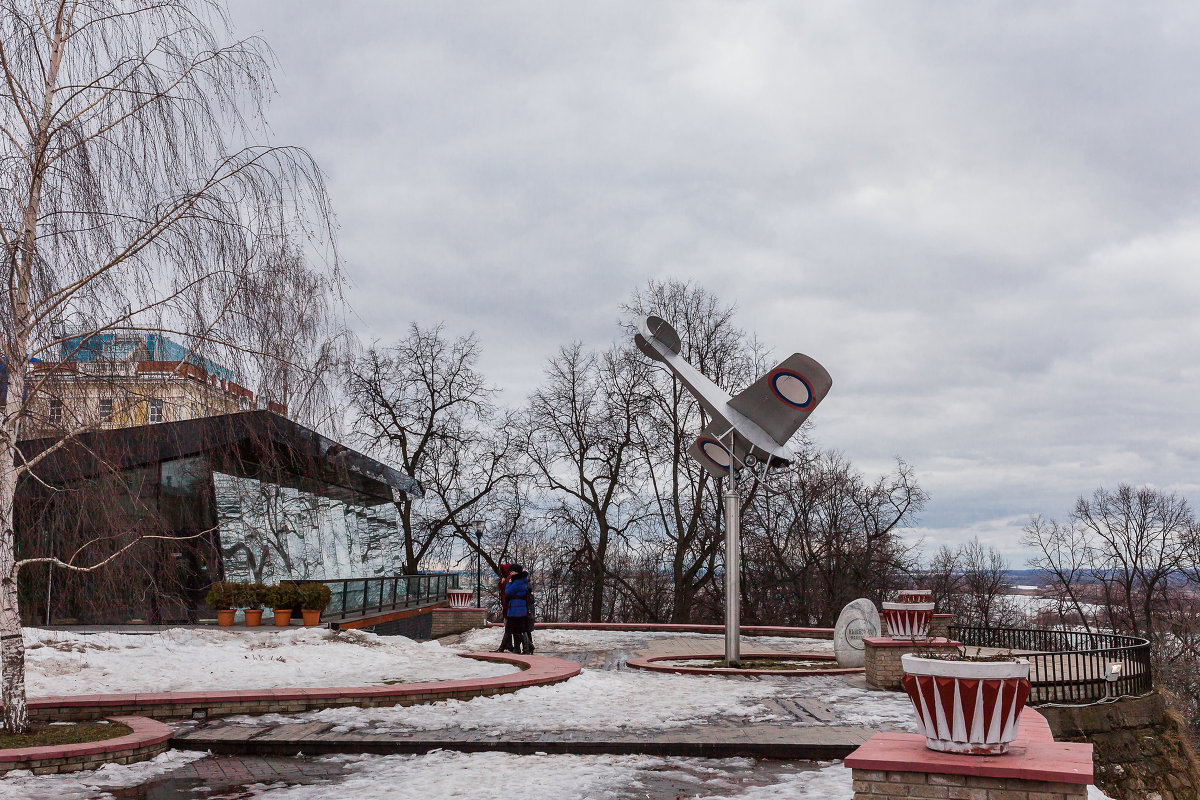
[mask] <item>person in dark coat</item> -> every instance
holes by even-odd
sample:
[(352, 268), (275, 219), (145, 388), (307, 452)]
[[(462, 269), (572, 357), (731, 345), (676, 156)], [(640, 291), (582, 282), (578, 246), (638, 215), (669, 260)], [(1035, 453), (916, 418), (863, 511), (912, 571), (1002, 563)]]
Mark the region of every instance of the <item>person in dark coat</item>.
[(527, 654), (533, 651), (532, 639), (529, 630), (529, 575), (520, 564), (510, 565), (509, 580), (504, 590), (508, 603), (506, 614), (505, 636), (511, 634), (518, 645), (518, 652)]
[(502, 615), (505, 620), (505, 631), (500, 645), (496, 652), (517, 652), (516, 643), (507, 623), (509, 600), (505, 591), (510, 579), (511, 564), (503, 563), (498, 565), (499, 579), (497, 583), (497, 588), (502, 610)]

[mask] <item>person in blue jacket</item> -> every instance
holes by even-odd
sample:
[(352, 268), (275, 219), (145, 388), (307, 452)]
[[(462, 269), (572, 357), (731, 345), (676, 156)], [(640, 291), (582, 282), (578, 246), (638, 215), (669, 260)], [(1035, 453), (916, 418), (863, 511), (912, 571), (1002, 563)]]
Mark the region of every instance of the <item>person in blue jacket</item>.
[(531, 654), (533, 650), (531, 631), (531, 609), (532, 601), (529, 585), (529, 574), (520, 564), (512, 564), (510, 568), (509, 580), (504, 590), (507, 606), (505, 629), (506, 638), (511, 634), (517, 643), (519, 653)]

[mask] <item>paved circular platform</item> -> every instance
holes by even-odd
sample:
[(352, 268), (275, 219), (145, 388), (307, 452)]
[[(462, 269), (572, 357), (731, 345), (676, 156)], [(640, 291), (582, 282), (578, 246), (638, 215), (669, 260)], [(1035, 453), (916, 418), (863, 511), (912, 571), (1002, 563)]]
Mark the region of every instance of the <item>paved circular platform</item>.
[[(684, 666), (668, 662), (696, 660), (723, 660), (724, 654), (688, 654), (648, 656), (631, 658), (626, 661), (628, 667), (666, 673), (726, 676), (774, 676), (799, 677), (863, 673), (865, 668), (820, 667), (812, 669), (760, 668), (745, 666), (739, 668)], [(758, 660), (785, 661), (826, 662), (836, 664), (836, 657), (823, 653), (782, 654), (778, 653), (754, 653), (742, 655), (743, 663)]]

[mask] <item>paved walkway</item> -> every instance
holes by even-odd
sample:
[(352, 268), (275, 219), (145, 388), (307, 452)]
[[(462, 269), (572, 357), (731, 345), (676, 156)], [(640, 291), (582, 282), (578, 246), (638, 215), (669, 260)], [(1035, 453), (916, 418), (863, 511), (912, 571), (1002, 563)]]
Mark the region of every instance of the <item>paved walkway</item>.
[[(797, 760), (827, 760), (843, 758), (876, 733), (870, 729), (842, 726), (787, 727), (770, 724), (713, 724), (657, 731), (623, 732), (583, 730), (515, 731), (497, 735), (462, 729), (430, 731), (407, 730), (334, 732), (330, 723), (315, 722), (277, 725), (236, 725), (215, 723), (182, 729), (171, 742), (178, 748), (229, 754), (277, 755), (348, 753), (398, 754), (450, 750), (465, 752), (505, 752), (523, 754), (623, 755), (628, 754), (694, 757), (746, 757)], [(780, 702), (776, 710), (816, 721), (813, 710)], [(827, 715), (829, 710), (818, 707), (814, 713)]]

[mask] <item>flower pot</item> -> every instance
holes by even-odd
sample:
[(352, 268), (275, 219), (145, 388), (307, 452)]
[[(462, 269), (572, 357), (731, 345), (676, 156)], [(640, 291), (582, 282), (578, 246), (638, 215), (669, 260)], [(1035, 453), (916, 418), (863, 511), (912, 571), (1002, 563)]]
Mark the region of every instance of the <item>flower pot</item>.
[(928, 589), (904, 589), (897, 592), (897, 602), (902, 603), (928, 603), (933, 602), (932, 590)]
[(448, 592), (449, 604), (451, 608), (469, 608), (473, 606), (474, 591), (466, 589), (450, 589)]
[(1017, 734), (1018, 720), (1030, 692), (1029, 663), (1026, 659), (996, 662), (947, 661), (906, 654), (901, 657), (904, 673), (902, 684), (916, 711), (918, 731), (926, 737), (926, 745), (931, 750), (972, 755), (991, 755), (1005, 753)]
[(893, 639), (927, 639), (933, 617), (934, 607), (933, 602), (923, 603), (899, 603), (883, 602), (881, 614), (886, 623), (889, 637)]
[(217, 609), (217, 615), (218, 625), (224, 627), (233, 626), (236, 612), (236, 609)]
[(322, 613), (322, 609), (302, 609), (303, 622), (305, 626), (316, 626), (320, 624), (320, 618)]
[(293, 611), (290, 607), (283, 609), (273, 609), (274, 621), (274, 625), (278, 627), (284, 627), (289, 625)]
[(248, 608), (244, 609), (245, 623), (247, 627), (255, 627), (260, 625), (263, 613), (262, 609), (252, 609)]

